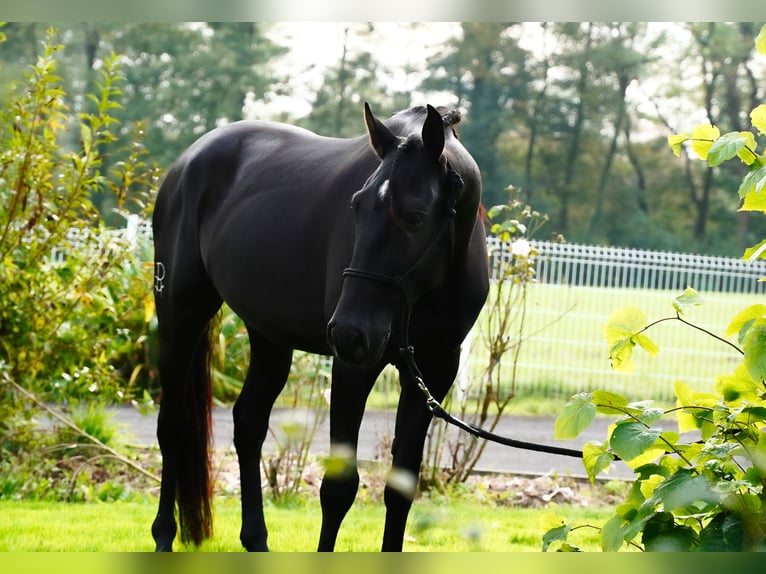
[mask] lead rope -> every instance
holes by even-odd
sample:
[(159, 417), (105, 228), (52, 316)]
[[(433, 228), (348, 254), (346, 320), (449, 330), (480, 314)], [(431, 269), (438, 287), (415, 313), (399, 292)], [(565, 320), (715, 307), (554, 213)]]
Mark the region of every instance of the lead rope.
[(499, 435), (485, 430), (473, 424), (467, 423), (447, 412), (433, 396), (425, 384), (422, 374), (417, 366), (414, 356), (414, 347), (408, 344), (408, 338), (409, 308), (403, 320), (403, 346), (399, 349), (399, 353), (403, 357), (411, 378), (423, 394), (427, 405), (432, 415), (467, 432), (473, 436), (507, 446), (521, 449), (579, 458), (583, 457), (582, 451), (567, 448), (522, 441)]

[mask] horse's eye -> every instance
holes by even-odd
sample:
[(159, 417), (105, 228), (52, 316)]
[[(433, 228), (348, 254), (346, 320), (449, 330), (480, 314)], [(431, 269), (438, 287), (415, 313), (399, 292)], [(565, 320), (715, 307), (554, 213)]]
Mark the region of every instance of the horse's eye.
[(416, 229), (422, 226), (425, 221), (427, 215), (426, 212), (417, 211), (403, 214), (402, 219), (406, 226), (410, 228)]

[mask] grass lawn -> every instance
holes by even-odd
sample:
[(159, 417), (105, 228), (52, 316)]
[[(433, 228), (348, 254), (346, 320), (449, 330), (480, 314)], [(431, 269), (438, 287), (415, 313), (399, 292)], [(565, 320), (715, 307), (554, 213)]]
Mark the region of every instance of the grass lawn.
[[(38, 502), (0, 501), (0, 552), (62, 551), (153, 551), (150, 528), (156, 509), (155, 500), (148, 501), (74, 504)], [(404, 548), (405, 552), (457, 552), (474, 551), (497, 552), (540, 552), (543, 531), (542, 518), (546, 513), (554, 512), (578, 523), (603, 524), (610, 514), (609, 507), (587, 508), (563, 505), (545, 509), (517, 508), (460, 498), (429, 497), (417, 501), (411, 513)], [(269, 543), (273, 552), (314, 551), (320, 528), (319, 499), (308, 498), (283, 506), (267, 505), (266, 516), (270, 530)], [(385, 507), (380, 503), (359, 501), (352, 509), (342, 527), (336, 550), (357, 552), (378, 551), (382, 535)], [(215, 536), (199, 549), (214, 552), (238, 552), (242, 550), (238, 538), (240, 523), (239, 501), (233, 498), (215, 499)], [(598, 550), (598, 530), (583, 527), (570, 535), (570, 540), (587, 550)], [(184, 550), (177, 542), (175, 550)]]

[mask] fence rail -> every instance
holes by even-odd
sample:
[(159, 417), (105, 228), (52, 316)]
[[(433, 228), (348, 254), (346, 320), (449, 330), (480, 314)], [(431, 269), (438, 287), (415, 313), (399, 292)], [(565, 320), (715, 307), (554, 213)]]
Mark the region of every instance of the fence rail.
[[(603, 328), (612, 312), (625, 305), (634, 304), (646, 311), (649, 321), (674, 315), (672, 300), (688, 286), (694, 287), (703, 296), (704, 304), (689, 311), (688, 320), (721, 335), (733, 316), (743, 308), (760, 300), (766, 288), (758, 279), (766, 276), (766, 261), (749, 263), (740, 259), (587, 245), (532, 242), (538, 254), (536, 264), (538, 283), (528, 292), (527, 333), (536, 333), (522, 345), (517, 371), (516, 391), (524, 394), (567, 395), (599, 388), (617, 391), (638, 398), (673, 399), (673, 381), (680, 380), (699, 390), (711, 390), (717, 375), (731, 372), (739, 357), (728, 347), (679, 323), (670, 322), (659, 325), (648, 333), (662, 350), (652, 358), (638, 349), (635, 354), (636, 370), (628, 375), (611, 371)], [(510, 247), (491, 237), (488, 243), (493, 257), (510, 257)], [(474, 368), (479, 368), (480, 353), (473, 351)]]

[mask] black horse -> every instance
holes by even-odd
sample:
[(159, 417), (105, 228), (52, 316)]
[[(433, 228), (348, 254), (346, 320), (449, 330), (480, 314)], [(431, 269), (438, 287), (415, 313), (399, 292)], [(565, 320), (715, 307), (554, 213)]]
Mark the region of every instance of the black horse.
[[(383, 124), (364, 106), (367, 136), (351, 139), (324, 138), (297, 127), (258, 121), (242, 121), (216, 129), (197, 140), (170, 169), (158, 194), (153, 219), (155, 251), (155, 296), (159, 327), (159, 366), (162, 391), (157, 434), (163, 458), (159, 511), (151, 529), (158, 550), (171, 551), (177, 528), (174, 513), (177, 502), (182, 541), (198, 544), (211, 535), (210, 420), (211, 391), (208, 366), (211, 321), (225, 301), (246, 324), (251, 344), (250, 366), (234, 411), (234, 440), (240, 467), (242, 514), (241, 542), (247, 550), (267, 550), (267, 533), (262, 506), (260, 459), (272, 405), (286, 382), (294, 349), (334, 356), (330, 414), (331, 454), (349, 452), (347, 473), (325, 475), (321, 488), (322, 524), (318, 550), (332, 550), (342, 521), (356, 495), (359, 480), (355, 455), (365, 402), (382, 368), (391, 362), (400, 369), (401, 392), (396, 416), (392, 474), (383, 493), (387, 510), (382, 549), (400, 551), (431, 415), (399, 348), (408, 341), (417, 352), (417, 362), (432, 395), (441, 401), (457, 374), (460, 345), (478, 315), (488, 292), (488, 258), (480, 207), (481, 185), (478, 166), (456, 137), (453, 126), (460, 120), (460, 113), (426, 106), (399, 112)], [(400, 488), (403, 475), (412, 488)]]

